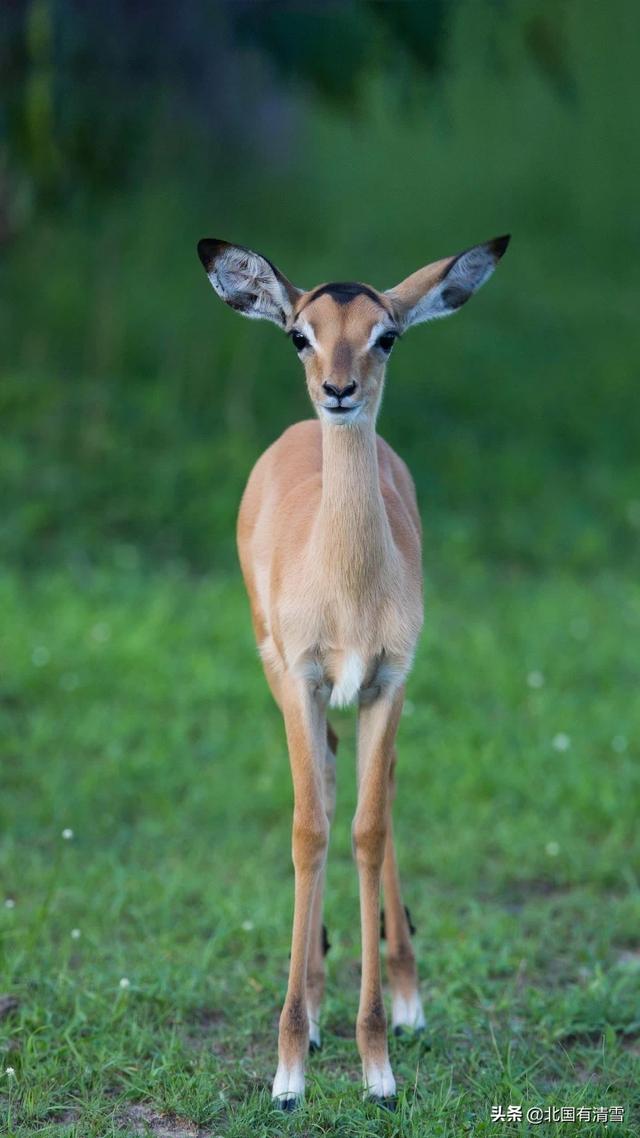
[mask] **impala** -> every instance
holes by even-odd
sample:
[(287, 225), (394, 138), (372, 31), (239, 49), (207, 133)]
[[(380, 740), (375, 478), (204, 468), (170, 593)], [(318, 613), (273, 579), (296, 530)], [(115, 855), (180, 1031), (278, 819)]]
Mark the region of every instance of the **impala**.
[(423, 267), (394, 288), (383, 292), (363, 283), (327, 283), (306, 291), (296, 287), (265, 257), (246, 248), (215, 239), (202, 239), (197, 250), (213, 288), (227, 304), (248, 317), (273, 321), (288, 335), (303, 365), (308, 392), (318, 418), (293, 425), (261, 456), (250, 475), (238, 515), (238, 549), (257, 641), (267, 680), (284, 719), (294, 791), (292, 838), (295, 890), (289, 981), (279, 1027), (279, 1056), (272, 1094), (282, 1109), (292, 1110), (303, 1096), (306, 1053), (320, 1046), (319, 1019), (324, 983), (323, 887), (330, 826), (334, 812), (337, 736), (327, 721), (327, 709), (358, 703), (357, 804), (352, 830), (360, 893), (362, 972), (356, 1036), (363, 1067), (365, 1094), (392, 1107), (396, 1085), (390, 1065), (380, 969), (380, 888), (384, 890), (388, 972), (392, 997), (392, 1028), (398, 1033), (425, 1027), (407, 913), (401, 899), (391, 820), (396, 761), (395, 740), (405, 688), (422, 623), (421, 527), (413, 483), (406, 465), (375, 432), (387, 361), (395, 343), (411, 325), (452, 314), (488, 279), (509, 243), (506, 235)]

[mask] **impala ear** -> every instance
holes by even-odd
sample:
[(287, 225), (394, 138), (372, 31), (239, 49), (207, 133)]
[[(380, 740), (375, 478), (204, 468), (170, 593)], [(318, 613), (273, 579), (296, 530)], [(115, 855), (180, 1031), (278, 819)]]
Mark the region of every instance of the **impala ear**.
[(402, 328), (406, 328), (414, 324), (450, 315), (463, 305), (490, 277), (508, 245), (511, 236), (506, 235), (468, 249), (456, 256), (431, 263), (410, 276), (386, 294), (391, 300)]
[(271, 320), (281, 328), (285, 328), (291, 316), (295, 302), (302, 292), (294, 286), (265, 257), (242, 246), (215, 239), (204, 238), (198, 242), (198, 254), (213, 287), (217, 293), (228, 305), (250, 318)]

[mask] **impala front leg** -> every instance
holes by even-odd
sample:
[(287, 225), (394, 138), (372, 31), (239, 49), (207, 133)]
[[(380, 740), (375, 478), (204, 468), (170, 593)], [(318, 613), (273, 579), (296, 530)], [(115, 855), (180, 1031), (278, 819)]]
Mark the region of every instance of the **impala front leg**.
[(272, 1091), (273, 1097), (284, 1110), (293, 1110), (304, 1093), (304, 1065), (309, 1046), (309, 1023), (307, 1005), (307, 979), (310, 933), (316, 892), (324, 869), (329, 833), (329, 826), (325, 804), (324, 774), (326, 739), (326, 721), (324, 705), (316, 692), (302, 680), (287, 676), (281, 686), (281, 701), (287, 736), (294, 790), (294, 808), (292, 838), (292, 852), (295, 875), (294, 915), (288, 988), (280, 1019), (279, 1036), (279, 1060)]
[(360, 708), (358, 735), (358, 803), (353, 825), (353, 842), (359, 877), (362, 939), (362, 969), (361, 990), (356, 1032), (358, 1046), (362, 1061), (365, 1091), (372, 1099), (391, 1100), (395, 1094), (395, 1080), (389, 1063), (386, 1020), (381, 984), (379, 934), (380, 926), (380, 887), (389, 815), (389, 780), (395, 737), (403, 700), (402, 690), (384, 691), (376, 701)]

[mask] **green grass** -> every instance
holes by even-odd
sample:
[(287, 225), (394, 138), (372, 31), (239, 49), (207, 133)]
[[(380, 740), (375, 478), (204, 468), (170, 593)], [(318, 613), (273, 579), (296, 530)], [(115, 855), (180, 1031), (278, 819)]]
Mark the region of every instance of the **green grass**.
[[(401, 1097), (396, 1115), (381, 1115), (363, 1104), (353, 1032), (358, 993), (357, 887), (348, 834), (354, 802), (354, 725), (347, 713), (335, 718), (341, 735), (338, 812), (331, 846), (326, 919), (332, 942), (322, 1050), (310, 1063), (306, 1107), (288, 1120), (272, 1111), (269, 1100), (279, 1007), (285, 989), (292, 893), (289, 839), (291, 794), (282, 726), (261, 675), (238, 577), (194, 578), (177, 568), (149, 573), (126, 548), (109, 568), (61, 570), (1, 578), (2, 656), (12, 665), (2, 684), (2, 889), (15, 906), (0, 908), (2, 992), (20, 1001), (0, 1021), (2, 1056), (0, 1099), (7, 1134), (89, 1138), (164, 1126), (211, 1135), (494, 1135), (508, 1133), (605, 1133), (597, 1124), (518, 1126), (490, 1122), (491, 1104), (626, 1106), (627, 1123), (606, 1133), (638, 1135), (640, 1014), (639, 769), (640, 712), (637, 697), (640, 588), (635, 580), (607, 570), (579, 582), (560, 575), (510, 574), (466, 560), (450, 548), (430, 563), (426, 628), (400, 730), (397, 828), (406, 895), (414, 920), (429, 1027), (423, 1042), (390, 1041)], [(569, 737), (568, 749), (556, 750), (560, 733)]]

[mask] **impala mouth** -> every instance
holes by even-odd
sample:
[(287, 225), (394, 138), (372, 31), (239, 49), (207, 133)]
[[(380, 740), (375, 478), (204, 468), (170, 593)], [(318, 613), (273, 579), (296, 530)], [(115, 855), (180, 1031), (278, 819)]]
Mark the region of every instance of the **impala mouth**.
[(358, 410), (360, 405), (359, 404), (351, 405), (332, 405), (322, 404), (323, 409), (335, 415), (347, 414), (354, 411)]
[(352, 404), (336, 403), (320, 403), (316, 405), (319, 416), (326, 422), (330, 422), (338, 426), (349, 426), (359, 421), (363, 408), (363, 403), (360, 401)]

